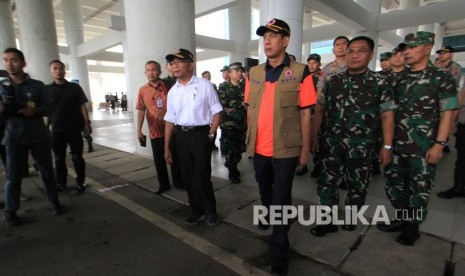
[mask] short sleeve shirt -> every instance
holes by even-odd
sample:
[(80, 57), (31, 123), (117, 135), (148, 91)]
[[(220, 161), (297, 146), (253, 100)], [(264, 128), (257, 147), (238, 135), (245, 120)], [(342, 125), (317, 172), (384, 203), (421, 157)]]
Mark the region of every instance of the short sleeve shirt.
[(160, 82), (154, 86), (150, 82), (141, 87), (139, 91), (136, 109), (141, 111), (145, 111), (149, 130), (149, 138), (152, 139), (157, 138), (164, 137), (165, 122), (163, 118), (165, 116), (167, 108), (167, 91), (163, 82)]

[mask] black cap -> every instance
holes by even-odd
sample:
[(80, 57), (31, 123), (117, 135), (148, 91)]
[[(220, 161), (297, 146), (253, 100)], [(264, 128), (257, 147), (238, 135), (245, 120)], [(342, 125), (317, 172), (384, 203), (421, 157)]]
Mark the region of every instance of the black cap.
[(188, 50), (180, 48), (175, 53), (171, 54), (169, 54), (165, 57), (168, 62), (170, 62), (174, 60), (175, 59), (187, 60), (192, 62), (194, 61), (194, 57), (192, 53)]
[(244, 69), (241, 62), (233, 62), (235, 63), (231, 63), (229, 66), (229, 70), (234, 69), (240, 69), (244, 70)]
[(440, 49), (437, 51), (435, 52), (438, 53), (438, 54), (442, 52), (454, 53), (455, 51), (456, 50), (452, 47), (447, 45), (445, 46), (444, 46)]
[(392, 50), (392, 53), (393, 55), (399, 52), (403, 52), (405, 49), (407, 45), (404, 43), (400, 43), (399, 45)]
[(290, 28), (288, 24), (284, 21), (279, 19), (273, 18), (275, 19), (270, 20), (265, 26), (261, 26), (256, 30), (256, 34), (259, 36), (263, 36), (267, 31), (271, 31), (277, 33), (281, 33), (285, 35), (286, 36), (290, 36)]
[(314, 60), (320, 63), (321, 61), (321, 56), (319, 54), (313, 53), (315, 54), (310, 54), (307, 59), (307, 63), (310, 60)]

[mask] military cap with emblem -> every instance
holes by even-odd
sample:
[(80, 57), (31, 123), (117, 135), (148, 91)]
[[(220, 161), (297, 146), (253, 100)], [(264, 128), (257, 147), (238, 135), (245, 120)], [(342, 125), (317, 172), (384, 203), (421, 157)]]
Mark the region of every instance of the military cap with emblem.
[(168, 62), (170, 62), (174, 60), (174, 59), (178, 59), (185, 60), (193, 62), (194, 61), (194, 57), (192, 53), (188, 50), (180, 48), (175, 53), (169, 54), (165, 57)]
[(399, 45), (392, 50), (392, 53), (393, 55), (399, 52), (403, 52), (405, 49), (407, 45), (404, 43), (400, 43)]
[(229, 66), (229, 70), (235, 69), (238, 70), (236, 69), (240, 69), (244, 70), (244, 69), (241, 62), (233, 62), (235, 63), (231, 63)]
[(280, 33), (286, 36), (290, 36), (290, 28), (288, 24), (284, 21), (279, 19), (273, 18), (275, 19), (270, 20), (265, 26), (261, 26), (256, 30), (256, 34), (259, 36), (263, 36), (267, 31), (271, 31), (276, 33)]
[(229, 70), (229, 66), (226, 65), (224, 66), (223, 67), (220, 71), (221, 72), (228, 71)]
[(440, 49), (437, 51), (435, 52), (438, 54), (442, 52), (453, 53), (455, 52), (455, 49), (452, 47), (447, 45), (445, 46), (444, 46)]
[(420, 45), (427, 44), (434, 44), (434, 42), (435, 34), (430, 32), (420, 31), (416, 31), (418, 32), (407, 34), (405, 37), (404, 41), (407, 45), (409, 47), (416, 47)]
[(392, 53), (390, 52), (384, 52), (380, 54), (380, 60), (385, 60), (389, 59), (392, 55)]

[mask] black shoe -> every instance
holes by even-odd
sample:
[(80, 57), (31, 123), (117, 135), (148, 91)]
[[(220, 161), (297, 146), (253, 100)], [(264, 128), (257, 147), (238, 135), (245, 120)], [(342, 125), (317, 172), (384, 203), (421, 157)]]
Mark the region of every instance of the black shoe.
[(94, 152), (95, 151), (94, 148), (89, 148), (88, 151), (88, 153)]
[(419, 228), (419, 224), (411, 222), (406, 222), (406, 225), (402, 233), (397, 239), (396, 241), (401, 244), (407, 246), (413, 246), (415, 243), (420, 237)]
[(215, 213), (211, 214), (208, 214), (207, 217), (207, 224), (210, 226), (214, 226), (218, 224), (220, 220), (219, 216)]
[(21, 222), (16, 214), (16, 212), (7, 212), (7, 210), (4, 214), (4, 219), (7, 225), (12, 226), (16, 226), (21, 224)]
[(377, 224), (377, 228), (382, 231), (385, 232), (395, 232), (402, 231), (405, 227), (406, 226), (406, 222), (402, 220), (398, 220), (394, 219), (391, 222), (390, 220), (390, 224), (381, 223)]
[(346, 231), (354, 231), (356, 229), (356, 225), (352, 225), (346, 224), (348, 225), (344, 224), (346, 225), (342, 225), (341, 228), (342, 229)]
[(85, 192), (86, 188), (87, 185), (85, 184), (78, 184), (77, 186), (77, 190), (80, 194), (81, 193)]
[(50, 207), (53, 211), (53, 214), (57, 216), (62, 214), (64, 213), (61, 205), (59, 201), (58, 201), (51, 203)]
[(57, 187), (57, 191), (60, 192), (64, 192), (66, 189), (66, 185), (58, 184)]
[(326, 234), (336, 232), (338, 231), (338, 227), (336, 225), (330, 224), (328, 225), (319, 225), (311, 229), (310, 232), (313, 235), (319, 237), (324, 237)]
[(287, 273), (288, 267), (288, 263), (287, 258), (278, 258), (274, 257), (272, 262), (271, 273), (272, 275), (276, 275), (280, 276), (288, 274)]
[(162, 188), (164, 189), (160, 188), (159, 190), (155, 192), (156, 195), (160, 195), (166, 191), (170, 190), (170, 188)]
[(339, 188), (343, 190), (349, 190), (349, 188), (346, 182), (344, 181), (340, 183)]
[(204, 220), (205, 219), (205, 215), (201, 215), (197, 216), (192, 216), (185, 220), (185, 224), (190, 225), (195, 225), (200, 222)]
[(236, 184), (241, 183), (241, 180), (237, 177), (233, 177), (235, 178), (231, 178), (230, 180), (232, 184)]
[(299, 168), (297, 169), (295, 173), (296, 176), (301, 176), (307, 173), (308, 171), (308, 170), (307, 166), (303, 166), (305, 167)]
[(463, 190), (458, 190), (453, 187), (445, 191), (437, 193), (438, 197), (445, 199), (449, 199), (459, 197), (465, 197), (465, 191)]

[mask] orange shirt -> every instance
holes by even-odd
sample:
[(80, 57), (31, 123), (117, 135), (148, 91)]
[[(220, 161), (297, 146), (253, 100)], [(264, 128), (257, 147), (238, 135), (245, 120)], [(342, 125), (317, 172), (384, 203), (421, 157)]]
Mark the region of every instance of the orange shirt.
[(165, 122), (163, 118), (165, 116), (167, 105), (167, 92), (164, 84), (160, 81), (155, 87), (150, 82), (141, 87), (139, 90), (138, 98), (136, 108), (138, 110), (145, 111), (149, 130), (149, 138), (152, 139), (157, 138), (164, 137)]

